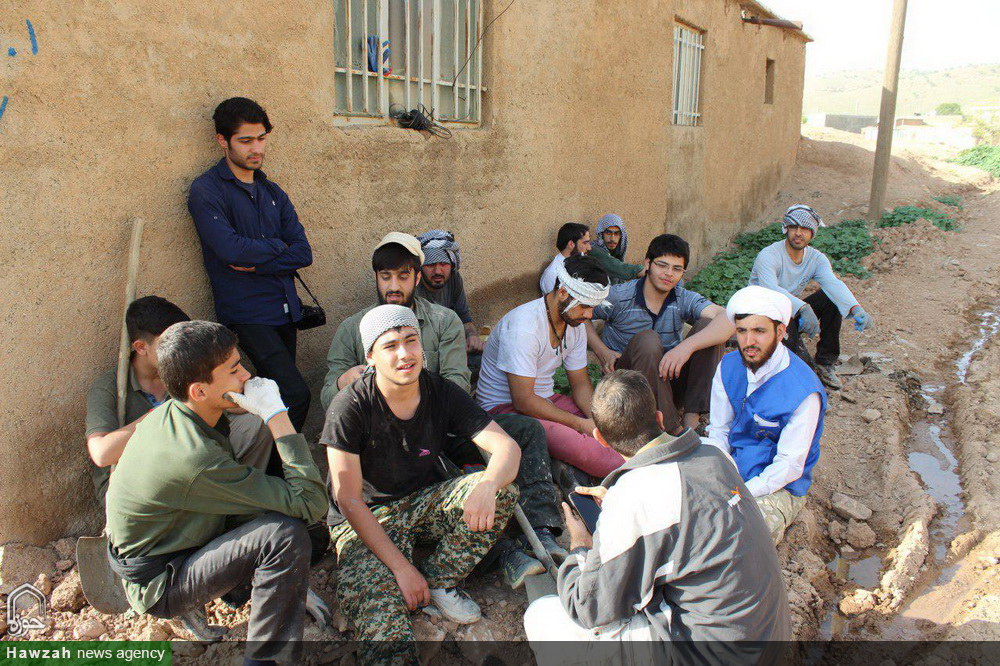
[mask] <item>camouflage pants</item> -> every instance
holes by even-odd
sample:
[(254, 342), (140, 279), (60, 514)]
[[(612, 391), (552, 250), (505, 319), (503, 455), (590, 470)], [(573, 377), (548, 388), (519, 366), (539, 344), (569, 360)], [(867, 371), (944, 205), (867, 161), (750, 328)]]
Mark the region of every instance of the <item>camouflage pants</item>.
[(783, 489), (771, 494), (755, 498), (772, 538), (773, 543), (777, 546), (782, 539), (785, 531), (792, 523), (805, 504), (805, 496), (796, 496)]
[[(518, 495), (517, 487), (511, 485), (499, 490), (496, 501), (496, 517), (493, 529), (485, 532), (470, 532), (462, 518), (465, 500), (482, 477), (481, 472), (435, 484), (399, 500), (373, 508), (373, 514), (391, 540), (407, 559), (411, 560), (414, 541), (436, 543), (435, 551), (418, 566), (431, 589), (454, 587), (466, 577), (499, 537), (512, 514)], [(393, 574), (364, 543), (349, 524), (345, 522), (329, 530), (338, 561), (337, 592), (341, 610), (356, 626), (355, 637), (360, 643), (358, 654), (362, 664), (417, 663), (417, 657), (408, 610)]]

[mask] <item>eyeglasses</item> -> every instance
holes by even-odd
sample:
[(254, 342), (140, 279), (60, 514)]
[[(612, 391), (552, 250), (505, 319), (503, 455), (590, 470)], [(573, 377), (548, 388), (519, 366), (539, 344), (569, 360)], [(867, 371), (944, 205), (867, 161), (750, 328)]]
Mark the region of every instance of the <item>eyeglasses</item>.
[(666, 272), (670, 273), (683, 275), (686, 271), (686, 269), (680, 266), (674, 265), (661, 261), (653, 261), (652, 263), (659, 269)]

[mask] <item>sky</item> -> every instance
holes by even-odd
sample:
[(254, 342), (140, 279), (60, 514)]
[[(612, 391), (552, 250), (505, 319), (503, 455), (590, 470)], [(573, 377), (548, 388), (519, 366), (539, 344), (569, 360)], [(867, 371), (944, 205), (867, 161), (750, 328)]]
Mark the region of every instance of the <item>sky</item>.
[[(762, 0), (762, 4), (784, 18), (802, 22), (804, 31), (815, 40), (807, 46), (806, 77), (842, 70), (869, 69), (883, 70), (885, 63), (893, 4), (893, 0)], [(905, 22), (901, 70), (935, 70), (967, 65), (1000, 63), (1000, 0), (909, 0)]]

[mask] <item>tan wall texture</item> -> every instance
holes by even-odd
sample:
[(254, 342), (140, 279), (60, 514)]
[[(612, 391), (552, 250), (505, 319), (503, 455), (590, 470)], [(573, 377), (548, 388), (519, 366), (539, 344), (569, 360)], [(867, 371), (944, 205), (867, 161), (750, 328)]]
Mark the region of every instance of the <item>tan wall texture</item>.
[[(416, 233), (435, 226), (455, 230), (462, 245), (465, 278), (477, 319), (491, 324), (514, 303), (532, 297), (539, 270), (554, 251), (555, 230), (566, 220), (594, 221), (605, 212), (618, 212), (628, 221), (634, 261), (652, 236), (667, 230), (688, 234), (699, 249), (717, 248), (767, 202), (794, 159), (801, 98), (802, 42), (775, 29), (759, 32), (739, 26), (738, 7), (728, 0), (678, 1), (689, 21), (702, 23), (710, 35), (703, 94), (706, 122), (703, 128), (682, 129), (669, 126), (672, 25), (676, 8), (671, 0), (515, 2), (486, 38), (485, 121), (481, 129), (457, 131), (449, 142), (390, 127), (343, 128), (334, 123), (331, 54), (333, 24), (329, 0), (286, 0), (280, 3), (137, 2), (15, 0), (0, 7), (0, 99), (9, 98), (0, 125), (0, 239), (6, 258), (0, 269), (3, 288), (0, 404), (6, 419), (0, 442), (0, 541), (46, 539), (100, 528), (91, 494), (83, 438), (84, 397), (91, 380), (116, 362), (130, 216), (146, 219), (137, 294), (157, 293), (175, 301), (196, 318), (215, 315), (185, 197), (191, 180), (218, 159), (210, 117), (216, 103), (235, 94), (262, 101), (275, 124), (265, 168), (294, 201), (314, 249), (314, 265), (304, 273), (328, 310), (331, 325), (301, 334), (299, 365), (318, 392), (327, 345), (339, 320), (372, 300), (368, 252), (380, 235), (394, 229)], [(780, 107), (729, 109), (732, 94), (759, 97), (744, 67), (747, 49), (760, 58), (769, 48), (779, 54)], [(34, 26), (39, 51), (32, 55), (25, 19)], [(507, 2), (487, 2), (487, 20)]]

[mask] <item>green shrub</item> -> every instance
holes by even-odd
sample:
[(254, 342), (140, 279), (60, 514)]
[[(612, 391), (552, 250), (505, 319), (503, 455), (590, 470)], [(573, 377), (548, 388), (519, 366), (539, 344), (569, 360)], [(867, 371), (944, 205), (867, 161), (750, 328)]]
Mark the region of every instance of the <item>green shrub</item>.
[(944, 196), (935, 197), (934, 200), (940, 203), (963, 210), (960, 197), (951, 195), (942, 195)]
[(939, 228), (946, 231), (956, 230), (959, 226), (957, 222), (943, 213), (938, 212), (931, 209), (914, 206), (899, 206), (888, 212), (884, 213), (877, 223), (880, 228), (895, 227), (911, 223), (921, 218), (926, 219)]
[(996, 178), (1000, 178), (1000, 146), (981, 145), (962, 151), (956, 160), (960, 164), (977, 167), (989, 173)]
[(946, 102), (938, 105), (935, 111), (937, 115), (961, 115), (962, 112), (959, 104), (954, 102)]
[[(570, 387), (567, 375), (564, 367), (560, 366), (555, 372), (554, 377), (554, 389), (556, 393), (567, 395), (571, 395)], [(601, 379), (602, 373), (598, 364), (594, 363), (588, 363), (587, 369), (591, 382), (594, 386)]]

